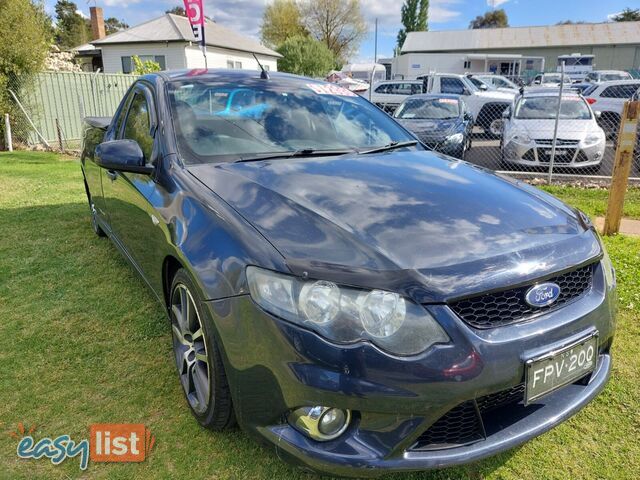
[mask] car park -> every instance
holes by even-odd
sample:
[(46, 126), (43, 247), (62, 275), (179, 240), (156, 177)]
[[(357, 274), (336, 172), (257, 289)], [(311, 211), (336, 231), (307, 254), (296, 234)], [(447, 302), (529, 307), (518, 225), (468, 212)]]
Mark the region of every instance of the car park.
[(408, 80), (404, 81), (386, 81), (376, 84), (373, 88), (371, 95), (370, 101), (385, 111), (391, 113), (407, 98), (412, 95), (422, 93), (423, 82), (416, 80), (412, 81)]
[(630, 80), (624, 80), (608, 81), (595, 84), (593, 88), (584, 93), (586, 99), (592, 107), (594, 111), (599, 112), (599, 122), (601, 126), (610, 137), (614, 136), (618, 133), (623, 106), (640, 87), (640, 79), (634, 79)]
[(486, 136), (499, 137), (502, 132), (502, 112), (512, 103), (516, 92), (506, 92), (490, 89), (484, 82), (476, 83), (466, 75), (439, 73), (424, 78), (427, 88), (427, 93), (451, 94), (462, 96), (467, 107), (473, 116), (475, 125), (482, 128)]
[(628, 72), (617, 70), (599, 70), (588, 73), (583, 81), (591, 83), (599, 83), (609, 81), (628, 80), (632, 80), (632, 76)]
[[(196, 70), (148, 74), (135, 82), (111, 119), (88, 119), (81, 164), (94, 232), (108, 237), (144, 280), (167, 313), (172, 331), (172, 350), (186, 402), (200, 426), (220, 430), (237, 421), (245, 431), (275, 449), (278, 457), (315, 471), (342, 476), (375, 476), (390, 471), (421, 470), (471, 462), (515, 447), (565, 421), (594, 399), (607, 383), (612, 367), (610, 350), (614, 336), (616, 304), (615, 272), (594, 227), (585, 214), (526, 184), (426, 150), (400, 124), (362, 98), (339, 86), (279, 73)], [(268, 106), (260, 119), (192, 111), (204, 91), (249, 88), (255, 101)]]
[(402, 125), (410, 131), (429, 149), (457, 158), (464, 159), (466, 153), (471, 146), (471, 140), (473, 125), (473, 117), (460, 96), (439, 94), (424, 94), (413, 96), (404, 101), (394, 113), (394, 118)]
[[(526, 92), (518, 97), (513, 106), (505, 114), (504, 132), (501, 145), (503, 166), (509, 168), (517, 166), (525, 167), (548, 167), (551, 160), (558, 102), (558, 94), (554, 92)], [(555, 167), (590, 169), (598, 169), (604, 156), (606, 140), (604, 131), (598, 126), (595, 114), (582, 96), (574, 92), (565, 92), (562, 97), (554, 162)]]

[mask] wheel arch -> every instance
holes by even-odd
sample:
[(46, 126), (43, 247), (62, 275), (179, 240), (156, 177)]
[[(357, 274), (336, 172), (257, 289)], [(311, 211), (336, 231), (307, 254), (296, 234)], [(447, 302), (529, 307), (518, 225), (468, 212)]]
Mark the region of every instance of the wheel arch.
[(174, 255), (168, 255), (163, 259), (162, 270), (162, 290), (165, 307), (169, 308), (169, 304), (171, 295), (171, 287), (175, 274), (182, 268), (184, 268), (182, 263)]

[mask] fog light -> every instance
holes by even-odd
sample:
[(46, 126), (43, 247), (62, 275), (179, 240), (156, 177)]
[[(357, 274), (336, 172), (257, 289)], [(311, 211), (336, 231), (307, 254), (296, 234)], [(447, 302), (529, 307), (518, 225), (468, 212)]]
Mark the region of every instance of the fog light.
[(336, 408), (317, 406), (311, 407), (301, 407), (291, 412), (288, 418), (289, 422), (293, 427), (315, 440), (320, 441), (326, 441), (334, 439), (340, 436), (348, 427), (351, 417), (350, 411)]

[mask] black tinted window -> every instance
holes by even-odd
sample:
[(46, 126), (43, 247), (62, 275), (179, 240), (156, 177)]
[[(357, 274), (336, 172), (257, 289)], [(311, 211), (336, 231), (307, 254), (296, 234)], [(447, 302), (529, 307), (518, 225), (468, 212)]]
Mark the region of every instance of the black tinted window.
[(441, 80), (441, 92), (447, 94), (456, 94), (460, 95), (464, 94), (464, 86), (461, 80), (457, 78), (443, 77)]
[(135, 94), (130, 106), (124, 129), (123, 138), (137, 141), (144, 155), (146, 161), (149, 161), (152, 151), (153, 139), (150, 133), (150, 125), (149, 108), (145, 96), (139, 92)]
[(627, 99), (631, 97), (640, 86), (640, 82), (636, 84), (615, 85), (605, 88), (600, 97), (612, 98), (616, 98)]

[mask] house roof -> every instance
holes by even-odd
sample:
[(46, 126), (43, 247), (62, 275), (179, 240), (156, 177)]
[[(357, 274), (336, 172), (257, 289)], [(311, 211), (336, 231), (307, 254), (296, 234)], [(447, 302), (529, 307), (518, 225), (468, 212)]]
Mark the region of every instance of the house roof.
[(409, 32), (402, 48), (402, 53), (443, 52), (494, 49), (549, 47), (558, 47), (619, 44), (640, 44), (640, 22), (609, 22), (611, 23), (579, 24), (568, 24), (548, 26), (441, 31)]
[[(166, 14), (159, 17), (125, 30), (120, 31), (90, 43), (96, 46), (115, 44), (161, 42), (172, 42), (177, 41), (196, 42), (188, 18), (172, 14)], [(206, 20), (205, 35), (207, 45), (275, 57), (281, 57), (281, 55), (250, 38), (239, 34), (210, 20)]]

